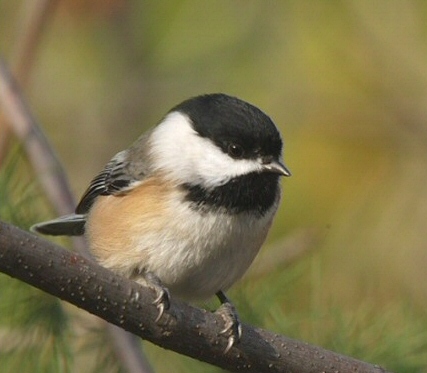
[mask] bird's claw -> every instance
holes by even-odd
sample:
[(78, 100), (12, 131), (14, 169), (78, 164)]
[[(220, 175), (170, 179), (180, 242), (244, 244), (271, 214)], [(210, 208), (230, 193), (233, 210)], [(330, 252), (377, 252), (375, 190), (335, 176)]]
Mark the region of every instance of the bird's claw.
[(155, 305), (158, 310), (158, 314), (155, 320), (156, 324), (160, 320), (164, 313), (164, 311), (169, 309), (170, 305), (170, 294), (168, 289), (163, 285), (161, 281), (154, 273), (150, 272), (145, 272), (143, 277), (147, 285), (153, 289), (156, 293), (156, 297), (152, 304)]
[(152, 304), (155, 305), (159, 312), (155, 320), (156, 323), (160, 320), (163, 315), (165, 310), (169, 309), (170, 305), (170, 295), (168, 289), (164, 287), (160, 286), (156, 286), (155, 289), (157, 296), (155, 300), (154, 300)]
[(238, 325), (232, 325), (221, 330), (219, 334), (229, 334), (228, 339), (227, 346), (224, 351), (224, 355), (228, 353), (235, 344), (240, 342), (240, 338), (242, 337), (242, 324), (238, 321), (237, 320)]
[(238, 317), (237, 311), (233, 305), (228, 301), (219, 306), (221, 307), (217, 309), (216, 313), (220, 315), (224, 320), (224, 329), (221, 330), (219, 334), (228, 336), (228, 342), (226, 347), (224, 351), (224, 355), (228, 353), (232, 347), (240, 341), (242, 334), (242, 326)]

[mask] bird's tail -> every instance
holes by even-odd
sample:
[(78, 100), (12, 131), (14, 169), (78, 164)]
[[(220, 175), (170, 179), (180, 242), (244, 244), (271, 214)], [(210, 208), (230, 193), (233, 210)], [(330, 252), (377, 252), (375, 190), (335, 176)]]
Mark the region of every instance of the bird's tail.
[(86, 215), (82, 214), (70, 214), (49, 221), (38, 223), (34, 225), (30, 228), (30, 231), (40, 233), (46, 235), (58, 236), (62, 235), (69, 236), (76, 236), (83, 235), (85, 230)]

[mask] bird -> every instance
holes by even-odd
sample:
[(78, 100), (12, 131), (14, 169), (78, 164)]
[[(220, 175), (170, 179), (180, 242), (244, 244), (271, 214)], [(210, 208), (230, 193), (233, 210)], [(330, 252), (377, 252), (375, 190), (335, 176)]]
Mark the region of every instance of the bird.
[(270, 117), (257, 107), (236, 97), (221, 93), (211, 93), (192, 97), (173, 107), (158, 124), (139, 137), (129, 148), (116, 154), (90, 183), (77, 206), (75, 213), (33, 225), (31, 231), (47, 235), (86, 236), (91, 254), (98, 263), (114, 272), (154, 289), (156, 296), (154, 303), (158, 309), (157, 323), (169, 307), (171, 296), (187, 301), (205, 300), (216, 295), (222, 305), (215, 311), (224, 318), (224, 329), (219, 333), (228, 337), (225, 354), (242, 338), (242, 328), (236, 309), (225, 293), (248, 269), (264, 242), (278, 208), (281, 197), (280, 177), (292, 174), (282, 161), (283, 143), (280, 132)]

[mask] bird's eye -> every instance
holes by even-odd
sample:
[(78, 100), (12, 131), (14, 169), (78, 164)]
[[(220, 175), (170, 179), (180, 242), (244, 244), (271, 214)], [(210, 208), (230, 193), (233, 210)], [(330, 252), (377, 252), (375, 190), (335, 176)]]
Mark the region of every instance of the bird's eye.
[(237, 159), (242, 157), (244, 153), (243, 147), (237, 144), (233, 143), (231, 143), (230, 145), (229, 143), (227, 150), (229, 155), (233, 158)]

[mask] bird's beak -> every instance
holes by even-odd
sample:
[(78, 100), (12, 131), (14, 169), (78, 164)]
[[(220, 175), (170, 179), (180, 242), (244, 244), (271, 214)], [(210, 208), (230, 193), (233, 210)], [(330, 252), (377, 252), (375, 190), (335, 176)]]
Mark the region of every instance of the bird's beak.
[(271, 161), (263, 164), (264, 169), (268, 170), (269, 172), (281, 174), (279, 175), (287, 177), (291, 176), (291, 172), (289, 170), (281, 161), (277, 160), (273, 160)]

